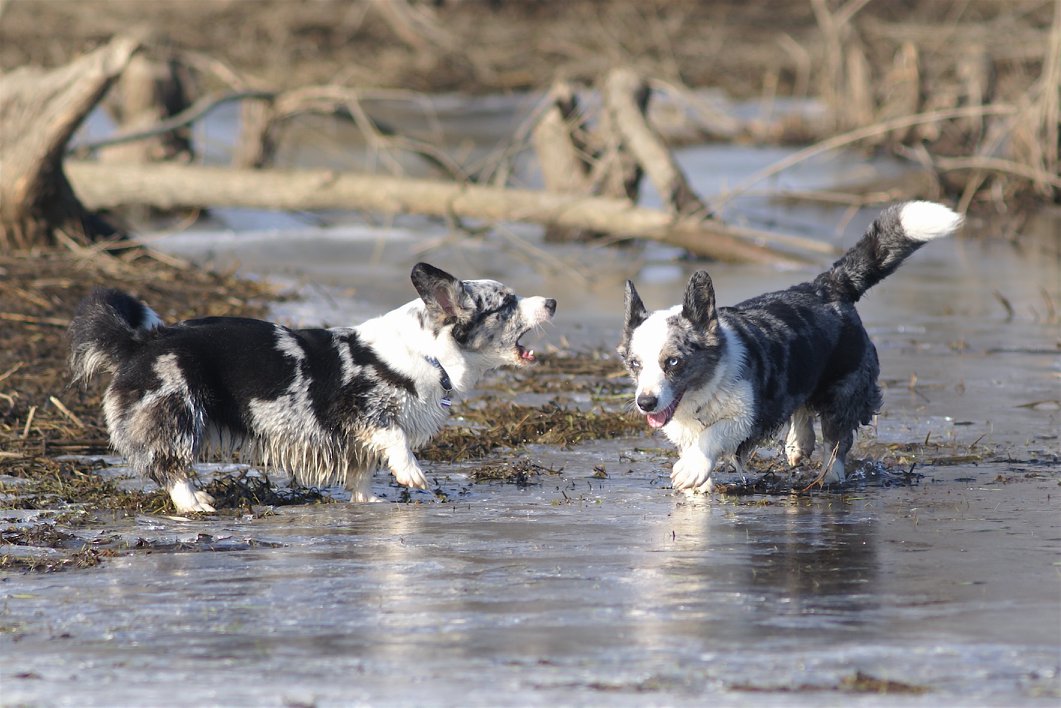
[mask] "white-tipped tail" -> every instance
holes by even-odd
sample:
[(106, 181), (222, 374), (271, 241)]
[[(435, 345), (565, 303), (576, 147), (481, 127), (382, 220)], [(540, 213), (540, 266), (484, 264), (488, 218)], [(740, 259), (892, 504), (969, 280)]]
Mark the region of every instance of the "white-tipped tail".
[(923, 242), (947, 236), (954, 232), (963, 223), (963, 217), (946, 206), (937, 203), (925, 201), (913, 201), (902, 205), (900, 216), (900, 222), (905, 236), (910, 239)]

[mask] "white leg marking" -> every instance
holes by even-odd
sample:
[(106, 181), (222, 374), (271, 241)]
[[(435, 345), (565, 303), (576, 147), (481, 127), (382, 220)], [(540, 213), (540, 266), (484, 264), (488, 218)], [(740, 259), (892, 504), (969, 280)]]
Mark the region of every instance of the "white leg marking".
[(801, 408), (794, 413), (789, 424), (786, 439), (785, 450), (787, 459), (790, 466), (795, 467), (811, 457), (815, 444), (815, 434), (813, 426), (814, 417), (811, 413)]
[(703, 430), (695, 442), (682, 450), (678, 459), (673, 468), (671, 477), (674, 489), (692, 489), (702, 487), (709, 482), (714, 466), (721, 457), (735, 453), (738, 447), (747, 435), (746, 426), (740, 421), (733, 419), (724, 419)]
[(672, 486), (677, 490), (682, 490), (698, 488), (710, 481), (710, 476), (715, 463), (697, 446), (693, 446), (682, 451), (679, 458), (674, 464), (671, 474)]
[(352, 483), (348, 482), (351, 490), (351, 503), (363, 503), (378, 502), (383, 501), (371, 493), (371, 488), (372, 474), (371, 470), (365, 470), (357, 473), (357, 477)]
[(823, 466), (827, 466), (827, 469), (822, 476), (822, 484), (839, 484), (845, 482), (845, 469), (844, 460), (838, 456), (839, 446), (839, 442), (832, 450), (831, 454), (823, 461)]
[(844, 463), (840, 460), (833, 460), (823, 478), (823, 484), (839, 484), (844, 482), (846, 478)]
[(706, 494), (712, 494), (715, 489), (715, 483), (712, 477), (708, 477), (707, 480), (703, 484), (688, 491), (695, 493)]
[(203, 512), (215, 512), (215, 508), (211, 504), (215, 501), (213, 497), (204, 491), (195, 489), (190, 480), (184, 480), (171, 485), (169, 492), (174, 505), (179, 513)]

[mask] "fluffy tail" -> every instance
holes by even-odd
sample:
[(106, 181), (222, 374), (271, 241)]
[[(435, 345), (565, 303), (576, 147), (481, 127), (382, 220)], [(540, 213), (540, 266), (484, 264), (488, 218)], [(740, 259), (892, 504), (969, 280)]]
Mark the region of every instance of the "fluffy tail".
[(867, 290), (894, 272), (903, 261), (928, 241), (951, 235), (961, 224), (963, 219), (959, 214), (940, 204), (924, 201), (915, 201), (888, 207), (873, 223), (859, 242), (833, 264), (832, 268), (819, 276), (815, 282), (839, 301), (857, 302)]
[(75, 381), (86, 380), (101, 371), (114, 371), (118, 364), (128, 358), (133, 353), (149, 332), (163, 325), (161, 318), (149, 307), (135, 298), (118, 290), (97, 288), (80, 302), (69, 328), (71, 350), (70, 363)]

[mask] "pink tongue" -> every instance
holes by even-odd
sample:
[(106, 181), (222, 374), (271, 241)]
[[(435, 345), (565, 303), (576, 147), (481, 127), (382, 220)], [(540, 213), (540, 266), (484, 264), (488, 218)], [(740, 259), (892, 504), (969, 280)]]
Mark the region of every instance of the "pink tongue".
[(521, 348), (520, 351), (520, 356), (523, 360), (530, 361), (536, 361), (533, 351)]
[(650, 414), (647, 415), (648, 424), (653, 428), (662, 428), (668, 421), (668, 411), (664, 411)]

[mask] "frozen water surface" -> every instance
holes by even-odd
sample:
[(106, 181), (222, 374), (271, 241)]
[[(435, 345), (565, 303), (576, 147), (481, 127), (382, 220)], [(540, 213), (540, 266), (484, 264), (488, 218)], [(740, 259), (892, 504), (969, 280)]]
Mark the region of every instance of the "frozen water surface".
[[(662, 440), (648, 435), (563, 449), (536, 446), (529, 457), (561, 472), (532, 478), (532, 485), (470, 484), (461, 465), (429, 464), (449, 500), (414, 492), (411, 503), (280, 507), (273, 516), (179, 520), (151, 516), (116, 521), (107, 532), (212, 550), (129, 552), (91, 569), (52, 574), (0, 573), (0, 702), (12, 706), (511, 704), (608, 705), (1057, 705), (1061, 692), (1061, 521), (1058, 480), (1058, 331), (1049, 306), (1058, 304), (1057, 219), (1039, 224), (1046, 250), (1027, 252), (969, 242), (933, 243), (872, 292), (859, 308), (880, 352), (887, 403), (876, 427), (865, 434), (884, 442), (945, 441), (959, 451), (987, 445), (998, 452), (988, 464), (923, 465), (915, 486), (864, 484), (805, 497), (687, 497), (668, 490)], [(409, 300), (408, 267), (423, 258), (466, 276), (493, 277), (561, 301), (556, 320), (538, 350), (614, 347), (621, 318), (623, 279), (634, 277), (650, 308), (674, 304), (694, 263), (675, 262), (669, 249), (525, 248), (534, 237), (513, 227), (503, 239), (465, 240), (416, 221), (382, 229), (347, 225), (294, 228), (286, 221), (272, 231), (188, 234), (163, 240), (162, 247), (195, 258), (243, 264), (244, 270), (300, 286), (305, 300), (276, 306), (275, 317), (304, 325), (353, 323)], [(733, 218), (762, 218), (848, 246), (874, 214), (866, 211), (839, 234), (839, 212), (780, 208), (752, 198), (732, 204)], [(805, 279), (823, 266), (792, 271), (717, 265), (710, 267), (722, 305)], [(710, 147), (682, 154), (710, 193)], [(809, 170), (808, 183), (853, 166)], [(397, 492), (379, 475), (376, 490), (393, 501)], [(762, 155), (747, 151), (745, 173), (758, 169)], [(1015, 308), (1008, 322), (995, 290)], [(714, 157), (739, 162), (731, 147)]]
[[(3, 701), (68, 705), (441, 703), (454, 705), (643, 703), (700, 705), (708, 696), (735, 702), (815, 704), (840, 700), (833, 690), (859, 673), (904, 684), (903, 702), (1007, 703), (1017, 700), (1056, 704), (1058, 674), (1057, 515), (1055, 478), (992, 484), (1005, 468), (932, 470), (917, 488), (872, 488), (805, 499), (690, 499), (659, 488), (653, 464), (637, 463), (603, 481), (580, 474), (593, 458), (615, 456), (617, 447), (602, 446), (564, 459), (572, 475), (544, 476), (536, 486), (478, 485), (462, 496), (456, 475), (443, 484), (453, 492), (451, 503), (293, 506), (249, 522), (142, 520), (122, 533), (192, 541), (202, 532), (244, 547), (245, 551), (133, 554), (84, 572), (8, 577), (4, 583)], [(843, 703), (889, 704), (897, 697), (843, 693)]]

